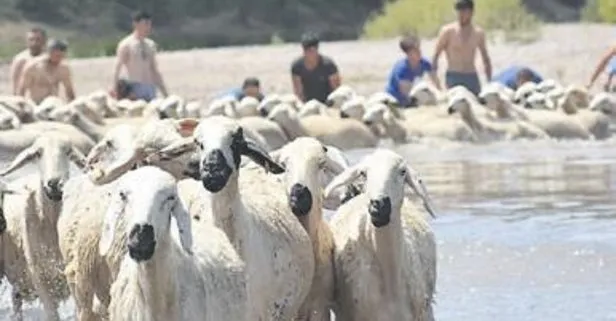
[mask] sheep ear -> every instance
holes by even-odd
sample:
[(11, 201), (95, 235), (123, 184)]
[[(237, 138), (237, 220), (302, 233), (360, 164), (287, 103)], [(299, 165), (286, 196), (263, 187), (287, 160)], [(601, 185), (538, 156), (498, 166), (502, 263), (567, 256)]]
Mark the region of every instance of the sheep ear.
[(121, 199), (116, 195), (114, 193), (111, 205), (108, 208), (104, 218), (101, 236), (99, 243), (99, 254), (104, 257), (108, 252), (114, 239), (117, 221), (124, 211), (125, 201)]
[(251, 159), (256, 163), (265, 169), (269, 172), (275, 174), (280, 174), (286, 171), (282, 166), (272, 159), (270, 155), (256, 143), (250, 140), (244, 140), (244, 143), (240, 150), (241, 155), (247, 156)]
[(199, 124), (199, 120), (194, 118), (183, 118), (185, 119), (180, 119), (175, 121), (176, 127), (178, 131), (182, 136), (183, 137), (188, 137), (193, 135), (195, 129), (198, 125)]
[(407, 169), (405, 177), (405, 183), (410, 186), (417, 195), (422, 199), (424, 207), (429, 214), (434, 218), (436, 218), (434, 207), (428, 192), (420, 176), (414, 169), (407, 165)]
[(348, 168), (332, 180), (329, 185), (325, 188), (324, 193), (324, 197), (327, 198), (331, 197), (334, 191), (343, 186), (347, 186), (352, 183), (360, 176), (363, 169), (363, 164), (360, 163), (352, 167)]
[(90, 175), (91, 181), (96, 185), (101, 185), (106, 184), (114, 180), (125, 173), (132, 169), (134, 165), (145, 158), (143, 150), (138, 148), (133, 148), (128, 152), (126, 157), (121, 158), (114, 162), (106, 169), (99, 169), (93, 173), (94, 175)]
[(187, 137), (175, 142), (164, 148), (148, 156), (148, 161), (159, 160), (169, 160), (174, 159), (183, 155), (190, 152), (194, 152), (196, 149), (196, 145), (195, 140), (191, 137)]
[(90, 166), (99, 161), (102, 156), (107, 149), (108, 149), (107, 144), (104, 140), (100, 141), (92, 147), (85, 159), (86, 165)]
[(28, 148), (24, 150), (19, 154), (18, 154), (8, 167), (1, 171), (0, 172), (0, 176), (5, 176), (24, 166), (28, 162), (35, 158), (40, 156), (40, 151), (39, 147), (34, 144)]
[(180, 200), (176, 205), (173, 210), (172, 214), (175, 218), (176, 225), (178, 229), (179, 234), (180, 242), (184, 250), (188, 253), (192, 253), (193, 238), (192, 234), (191, 219), (189, 214), (184, 203)]
[(70, 146), (72, 147), (68, 150), (67, 155), (69, 158), (78, 168), (83, 170), (86, 166), (86, 159), (84, 155), (78, 150), (73, 146)]
[(345, 169), (349, 167), (349, 163), (345, 156), (343, 152), (334, 146), (324, 145), (324, 147), (326, 154), (326, 161), (324, 169), (334, 175), (338, 175), (344, 171)]

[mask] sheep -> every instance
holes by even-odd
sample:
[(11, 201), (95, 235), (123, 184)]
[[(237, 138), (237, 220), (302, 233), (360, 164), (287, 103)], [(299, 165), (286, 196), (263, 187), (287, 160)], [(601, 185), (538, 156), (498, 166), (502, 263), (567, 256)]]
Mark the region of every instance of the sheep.
[(307, 136), (315, 137), (325, 144), (334, 146), (344, 150), (356, 148), (369, 148), (374, 147), (379, 143), (377, 139), (370, 129), (360, 122), (353, 119), (339, 119), (321, 115), (315, 115), (299, 118), (296, 111), (287, 104), (278, 104), (271, 112), (268, 116), (269, 119), (279, 124), (289, 139), (292, 140), (298, 137)]
[(135, 117), (139, 117), (143, 115), (146, 108), (147, 108), (148, 104), (145, 100), (140, 99), (138, 100), (122, 99), (114, 103), (113, 108), (116, 110), (118, 117), (124, 117), (128, 118)]
[(329, 111), (328, 107), (324, 104), (317, 100), (312, 99), (301, 106), (298, 113), (298, 117), (303, 117), (313, 115), (334, 115), (334, 113)]
[(95, 104), (88, 106), (94, 108), (93, 111), (102, 117), (115, 117), (117, 116), (114, 110), (111, 109), (111, 106), (115, 103), (115, 99), (110, 96), (106, 91), (102, 90), (98, 90), (91, 93), (86, 97)]
[(325, 104), (329, 107), (337, 108), (338, 110), (344, 102), (349, 100), (358, 95), (357, 94), (354, 89), (347, 85), (341, 85), (329, 94), (326, 100)]
[(409, 97), (413, 105), (422, 106), (433, 106), (439, 104), (442, 100), (439, 90), (432, 84), (428, 82), (424, 81), (420, 81), (416, 84), (415, 84), (409, 93)]
[(525, 82), (517, 88), (514, 94), (513, 101), (517, 104), (525, 105), (527, 101), (527, 98), (531, 96), (533, 93), (537, 92), (537, 84), (533, 82)]
[(504, 92), (500, 86), (496, 85), (488, 85), (483, 88), (480, 97), (484, 102), (487, 108), (495, 112), (493, 119), (505, 119), (509, 120), (513, 119), (528, 120), (528, 117), (523, 108), (512, 102), (512, 97)]
[(56, 109), (63, 109), (75, 110), (80, 112), (90, 120), (90, 121), (100, 125), (104, 124), (103, 110), (97, 110), (98, 108), (97, 104), (93, 100), (88, 97), (79, 97), (62, 107)]
[(34, 119), (37, 120), (50, 121), (54, 119), (49, 115), (54, 109), (59, 108), (65, 105), (66, 103), (62, 98), (55, 96), (48, 96), (42, 100), (39, 104), (34, 107), (33, 114)]
[(295, 94), (270, 94), (263, 99), (258, 106), (258, 110), (261, 116), (266, 117), (276, 105), (281, 104), (287, 104), (293, 108), (298, 112), (302, 104), (302, 103)]
[(592, 134), (595, 139), (605, 139), (611, 137), (610, 126), (610, 118), (600, 111), (589, 110), (585, 108), (579, 110), (578, 106), (588, 106), (588, 92), (584, 89), (575, 87), (571, 87), (566, 89), (564, 95), (559, 101), (559, 107), (564, 113), (575, 119), (587, 130)]
[(538, 127), (528, 122), (519, 120), (505, 120), (493, 121), (489, 119), (478, 117), (473, 112), (472, 107), (473, 101), (467, 95), (461, 94), (456, 94), (450, 100), (448, 106), (448, 114), (458, 113), (462, 119), (474, 132), (480, 141), (487, 141), (504, 139), (508, 140), (522, 138), (536, 139), (549, 137), (545, 132)]
[(243, 117), (256, 116), (260, 116), (258, 109), (259, 104), (259, 100), (255, 98), (250, 96), (246, 96), (241, 99), (237, 105), (236, 110), (239, 118)]
[(181, 118), (199, 118), (204, 105), (203, 101), (199, 100), (193, 100), (189, 101), (183, 106), (178, 113), (178, 117)]
[(231, 96), (224, 96), (224, 97), (213, 100), (206, 109), (203, 110), (200, 114), (201, 117), (205, 117), (217, 115), (224, 115), (230, 117), (237, 118), (237, 105), (239, 103), (235, 97)]
[[(103, 257), (107, 254), (115, 237), (117, 219), (125, 217), (126, 254), (122, 260), (118, 274), (111, 288), (111, 298), (109, 314), (111, 320), (187, 320), (246, 320), (246, 293), (245, 266), (222, 231), (212, 226), (201, 226), (197, 229), (192, 229), (190, 216), (179, 198), (175, 180), (169, 173), (155, 167), (146, 166), (131, 172), (120, 178), (106, 213), (104, 226), (99, 244), (99, 252)], [(170, 231), (172, 222), (177, 226), (178, 234)]]
[(562, 87), (556, 80), (552, 79), (545, 79), (536, 85), (536, 90), (539, 92), (543, 93), (547, 93), (553, 90), (558, 88), (562, 88)]
[(71, 145), (71, 141), (61, 134), (48, 133), (38, 138), (30, 147), (23, 151), (12, 161), (8, 167), (0, 171), (0, 177), (14, 172), (30, 162), (37, 160), (39, 167), (38, 173), (19, 178), (14, 184), (27, 192), (5, 196), (3, 207), (7, 225), (2, 239), (3, 251), (4, 273), (13, 288), (13, 310), (16, 320), (23, 320), (22, 307), (23, 300), (32, 301), (37, 297), (41, 300), (45, 313), (46, 320), (60, 320), (57, 310), (59, 303), (69, 297), (63, 272), (62, 257), (59, 250), (56, 226), (62, 205), (63, 187), (69, 176), (69, 161), (81, 169), (85, 168), (85, 160), (82, 154)]
[(18, 115), (13, 112), (10, 108), (0, 102), (0, 130), (19, 129), (22, 123)]
[(250, 317), (256, 320), (290, 320), (296, 316), (310, 289), (315, 267), (311, 240), (307, 233), (289, 211), (283, 197), (275, 195), (281, 195), (282, 189), (275, 179), (259, 170), (241, 169), (243, 174), (239, 175), (240, 156), (247, 156), (266, 170), (274, 174), (280, 174), (285, 170), (270, 158), (268, 154), (244, 136), (243, 129), (236, 120), (218, 116), (213, 116), (199, 121), (192, 137), (159, 151), (157, 158), (171, 158), (197, 149), (200, 155), (199, 168), (200, 182), (209, 195), (204, 212), (212, 214), (215, 225), (224, 230), (246, 263), (247, 269), (248, 306), (251, 310)]
[(350, 200), (339, 208), (331, 223), (336, 245), (335, 252), (336, 303), (334, 309), (337, 321), (400, 320), (434, 320), (432, 305), (436, 282), (436, 242), (423, 210), (416, 203), (415, 197), (405, 201), (404, 185), (409, 185), (421, 202), (425, 211), (434, 218), (435, 210), (429, 195), (419, 175), (401, 156), (390, 150), (378, 149), (336, 177), (325, 189), (325, 195), (338, 188), (349, 184), (359, 177), (365, 177), (365, 192)]
[(13, 112), (18, 116), (21, 122), (25, 123), (29, 123), (34, 121), (34, 117), (33, 115), (36, 105), (31, 99), (20, 96), (16, 96), (4, 95), (0, 97), (0, 104), (11, 110)]
[(616, 95), (612, 93), (606, 92), (602, 92), (593, 96), (589, 103), (588, 109), (591, 110), (601, 111), (605, 114), (610, 115), (611, 119), (612, 118), (616, 117)]
[(22, 124), (21, 129), (13, 129), (0, 131), (0, 158), (4, 159), (10, 157), (14, 156), (32, 144), (38, 136), (52, 132), (59, 132), (64, 134), (71, 140), (72, 144), (82, 153), (87, 153), (94, 144), (93, 140), (71, 125), (54, 122), (41, 121), (38, 122)]
[(334, 248), (333, 237), (328, 224), (323, 218), (323, 208), (322, 183), (319, 179), (324, 171), (335, 175), (340, 174), (346, 167), (346, 163), (341, 164), (327, 154), (328, 147), (313, 138), (302, 137), (294, 140), (279, 150), (272, 153), (272, 158), (284, 167), (285, 171), (283, 180), (288, 200), (288, 205), (292, 213), (296, 215), (312, 239), (316, 268), (310, 292), (300, 311), (300, 320), (330, 320), (330, 309), (333, 302), (334, 289), (333, 270), (333, 252)]

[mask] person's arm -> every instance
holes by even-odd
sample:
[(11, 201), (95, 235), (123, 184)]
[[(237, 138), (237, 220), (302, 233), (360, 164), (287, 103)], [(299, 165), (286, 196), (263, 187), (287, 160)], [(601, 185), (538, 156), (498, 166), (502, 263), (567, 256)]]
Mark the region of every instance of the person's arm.
[(305, 99), (303, 91), (303, 85), (301, 80), (299, 63), (295, 62), (292, 66), (291, 71), (293, 90), (295, 95), (302, 101), (306, 100)]
[(156, 85), (157, 85), (161, 92), (164, 97), (168, 96), (168, 92), (164, 81), (159, 69), (157, 60), (156, 55), (157, 54), (156, 45), (154, 44), (152, 48), (154, 52), (152, 56), (151, 63), (152, 72), (155, 78)]
[(120, 42), (117, 47), (116, 52), (116, 56), (113, 69), (112, 88), (114, 92), (119, 81), (119, 77), (122, 66), (126, 65), (128, 63), (129, 53), (128, 48), (124, 42)]
[(595, 69), (588, 84), (588, 87), (592, 87), (592, 86), (595, 82), (599, 76), (605, 69), (612, 57), (616, 56), (616, 45), (615, 45), (606, 52), (601, 59)]
[(439, 33), (435, 48), (434, 50), (432, 62), (432, 69), (435, 74), (437, 73), (438, 69), (438, 65), (440, 56), (445, 49), (446, 48), (449, 36), (449, 26), (444, 26)]
[(487, 48), (487, 44), (485, 32), (483, 30), (479, 30), (478, 32), (479, 40), (479, 46), (478, 46), (482, 60), (487, 81), (491, 81), (492, 77), (492, 66), (491, 59), (488, 52)]
[(33, 79), (33, 71), (34, 65), (30, 65), (28, 66), (24, 66), (24, 69), (19, 81), (19, 83), (17, 91), (17, 95), (20, 96), (24, 96), (25, 98), (26, 91), (30, 89), (32, 85)]
[(26, 61), (27, 60), (22, 57), (16, 57), (13, 61), (11, 65), (10, 71), (10, 75), (12, 86), (12, 90), (14, 95), (17, 95), (18, 91), (18, 88), (21, 74), (23, 71)]
[(64, 87), (66, 96), (68, 102), (72, 101), (75, 99), (75, 95), (74, 88), (72, 80), (72, 74), (68, 66), (65, 66), (65, 69), (62, 75), (61, 81)]
[(441, 86), (440, 81), (435, 70), (433, 69), (431, 63), (426, 60), (422, 60), (423, 62), (425, 71), (428, 73), (428, 78), (429, 76), (430, 80), (437, 89), (441, 90)]
[(408, 77), (404, 66), (400, 64), (396, 64), (392, 72), (394, 78), (397, 83), (398, 89), (401, 94), (402, 94), (403, 100), (398, 102), (404, 106), (408, 106), (410, 102), (409, 103), (408, 95), (412, 89), (413, 83)]
[(328, 64), (328, 78), (330, 86), (330, 87), (332, 91), (338, 88), (341, 84), (341, 79), (337, 65), (332, 61)]

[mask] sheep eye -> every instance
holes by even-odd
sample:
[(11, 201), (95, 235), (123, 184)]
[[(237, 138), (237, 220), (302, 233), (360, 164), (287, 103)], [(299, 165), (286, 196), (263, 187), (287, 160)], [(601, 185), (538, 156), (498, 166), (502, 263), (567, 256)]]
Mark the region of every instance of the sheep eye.
[(359, 174), (362, 178), (366, 178), (366, 173), (363, 169), (362, 172), (361, 170)]
[(400, 175), (403, 176), (405, 176), (407, 174), (407, 170), (405, 169), (401, 169), (400, 171)]
[(127, 193), (124, 191), (120, 191), (122, 192), (119, 192), (120, 199), (123, 201), (126, 201), (127, 199)]
[(194, 144), (198, 146), (199, 148), (203, 150), (203, 146), (204, 147), (202, 143), (196, 138), (194, 140)]

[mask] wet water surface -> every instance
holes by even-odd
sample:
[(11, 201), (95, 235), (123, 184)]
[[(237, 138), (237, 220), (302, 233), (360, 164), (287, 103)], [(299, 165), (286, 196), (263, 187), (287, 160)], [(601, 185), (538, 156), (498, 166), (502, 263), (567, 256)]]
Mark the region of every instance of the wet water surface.
[[(546, 142), (511, 142), (486, 145), (446, 145), (439, 143), (424, 143), (396, 148), (420, 171), (437, 207), (439, 216), (433, 223), (439, 247), (438, 288), (436, 308), (437, 320), (449, 321), (590, 320), (616, 320), (616, 201), (614, 197), (616, 182), (616, 142)], [(0, 320), (8, 318), (10, 307), (10, 290), (4, 283), (1, 288)], [(43, 315), (36, 304), (27, 310), (30, 320), (37, 320)], [(73, 303), (62, 307), (65, 320), (74, 320), (72, 313)], [(355, 162), (364, 151), (353, 151), (348, 153)]]

